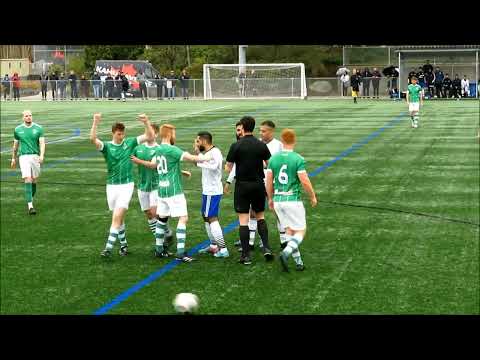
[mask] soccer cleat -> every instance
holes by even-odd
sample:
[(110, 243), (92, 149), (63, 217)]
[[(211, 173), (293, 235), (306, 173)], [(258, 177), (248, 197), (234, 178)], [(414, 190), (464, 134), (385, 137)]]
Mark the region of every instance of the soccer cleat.
[(221, 249), (214, 254), (214, 257), (220, 258), (224, 258), (229, 257), (229, 253), (227, 248), (223, 248)]
[(124, 246), (120, 248), (119, 253), (120, 256), (125, 256), (129, 254), (128, 250), (128, 246)]
[(247, 256), (245, 257), (241, 256), (239, 260), (239, 263), (246, 265), (250, 265), (252, 263), (249, 257)]
[(168, 257), (172, 254), (165, 250), (161, 251), (163, 252), (159, 252), (155, 250), (154, 251), (154, 255), (155, 257), (164, 258)]
[(104, 249), (101, 253), (100, 255), (103, 257), (107, 258), (111, 256), (111, 251), (107, 249)]
[(304, 264), (296, 264), (296, 271), (304, 271), (305, 269), (305, 268)]
[(199, 253), (202, 254), (207, 253), (214, 254), (218, 252), (219, 250), (218, 246), (212, 244), (204, 248), (199, 250)]
[(194, 261), (195, 259), (186, 255), (178, 256), (177, 254), (176, 259), (176, 260), (187, 263), (190, 262)]
[(29, 209), (28, 212), (29, 215), (36, 215), (36, 211), (33, 207)]
[(265, 258), (266, 261), (272, 261), (274, 259), (274, 255), (272, 254), (271, 250), (267, 248), (263, 248), (263, 254)]
[(289, 272), (288, 263), (287, 259), (282, 252), (279, 257), (280, 264), (281, 264), (283, 271), (288, 272)]

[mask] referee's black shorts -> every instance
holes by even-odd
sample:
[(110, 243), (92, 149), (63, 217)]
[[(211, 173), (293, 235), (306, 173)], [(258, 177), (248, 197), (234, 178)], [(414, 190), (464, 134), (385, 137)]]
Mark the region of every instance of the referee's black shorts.
[(266, 193), (265, 186), (263, 180), (259, 181), (236, 181), (235, 187), (234, 202), (234, 208), (237, 213), (249, 213), (250, 207), (256, 212), (265, 212), (265, 205)]

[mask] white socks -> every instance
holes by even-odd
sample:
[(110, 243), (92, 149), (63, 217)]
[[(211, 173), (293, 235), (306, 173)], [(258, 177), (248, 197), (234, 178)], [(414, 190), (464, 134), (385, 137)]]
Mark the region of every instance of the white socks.
[(213, 221), (215, 222), (210, 223), (210, 227), (211, 233), (216, 244), (221, 248), (225, 248), (225, 243), (223, 235), (222, 229), (218, 221)]

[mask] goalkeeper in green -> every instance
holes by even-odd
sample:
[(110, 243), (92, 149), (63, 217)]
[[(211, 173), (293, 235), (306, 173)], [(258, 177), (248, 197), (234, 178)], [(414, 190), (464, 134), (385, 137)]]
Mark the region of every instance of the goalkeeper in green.
[(304, 158), (294, 151), (296, 140), (296, 136), (294, 130), (290, 129), (284, 129), (281, 134), (281, 139), (283, 146), (283, 150), (272, 156), (269, 161), (266, 176), (266, 187), (269, 205), (269, 209), (274, 209), (280, 223), (282, 227), (286, 229), (286, 242), (282, 246), (283, 250), (279, 257), (283, 270), (288, 272), (288, 259), (291, 254), (293, 256), (298, 271), (303, 271), (305, 268), (298, 248), (304, 237), (306, 232), (306, 222), (305, 209), (300, 196), (300, 183), (309, 196), (312, 208), (317, 205), (317, 201), (315, 193), (305, 168), (305, 162)]

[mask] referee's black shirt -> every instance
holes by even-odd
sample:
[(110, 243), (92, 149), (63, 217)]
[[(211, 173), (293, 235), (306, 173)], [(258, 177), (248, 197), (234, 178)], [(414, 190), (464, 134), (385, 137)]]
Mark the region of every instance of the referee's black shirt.
[(252, 135), (246, 135), (233, 144), (232, 144), (228, 153), (226, 160), (228, 162), (236, 164), (236, 174), (235, 172), (236, 181), (256, 181), (263, 180), (264, 174), (263, 161), (269, 159), (271, 155), (267, 145)]

